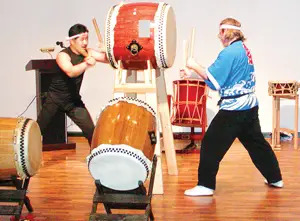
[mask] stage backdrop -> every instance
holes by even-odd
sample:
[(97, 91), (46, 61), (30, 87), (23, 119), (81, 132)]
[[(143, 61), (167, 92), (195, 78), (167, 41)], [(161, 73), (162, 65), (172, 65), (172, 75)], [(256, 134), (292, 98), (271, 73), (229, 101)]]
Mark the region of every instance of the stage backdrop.
[[(182, 41), (189, 38), (193, 27), (196, 27), (196, 33), (194, 55), (199, 62), (205, 66), (210, 65), (215, 59), (222, 48), (221, 44), (217, 38), (219, 21), (226, 17), (234, 17), (241, 21), (247, 40), (246, 45), (251, 49), (255, 66), (257, 83), (256, 92), (260, 102), (259, 113), (263, 132), (270, 132), (272, 125), (272, 99), (268, 94), (268, 80), (300, 80), (299, 67), (299, 56), (300, 46), (298, 39), (300, 32), (298, 27), (300, 3), (298, 0), (290, 0), (286, 1), (278, 0), (213, 0), (209, 1), (197, 0), (166, 0), (175, 10), (177, 26), (177, 56), (173, 67), (165, 71), (168, 93), (172, 94), (172, 81), (179, 79), (179, 70), (182, 66)], [(16, 117), (24, 111), (35, 95), (35, 71), (25, 72), (25, 66), (30, 59), (47, 59), (51, 58), (49, 54), (41, 53), (39, 49), (43, 47), (55, 47), (55, 51), (51, 54), (54, 58), (61, 49), (55, 45), (56, 41), (61, 41), (65, 39), (69, 27), (76, 23), (82, 23), (88, 26), (90, 33), (90, 47), (96, 47), (97, 39), (92, 22), (92, 18), (96, 18), (103, 36), (104, 34), (106, 15), (111, 6), (120, 2), (115, 0), (106, 1), (102, 0), (90, 0), (86, 1), (76, 0), (55, 0), (50, 1), (30, 0), (26, 1), (4, 1), (1, 5), (0, 11), (1, 29), (1, 65), (0, 98), (1, 104), (0, 117)], [(99, 63), (94, 67), (86, 72), (81, 91), (82, 97), (95, 121), (102, 108), (112, 97), (114, 71), (109, 65)], [(287, 100), (282, 102), (281, 109), (281, 127), (293, 128), (294, 114), (292, 101)], [(218, 110), (217, 106), (218, 94), (211, 91), (207, 104), (209, 123)], [(23, 116), (36, 119), (36, 105), (34, 101)], [(68, 120), (68, 131), (73, 132), (80, 131)], [(176, 127), (173, 131), (188, 131), (187, 128)]]

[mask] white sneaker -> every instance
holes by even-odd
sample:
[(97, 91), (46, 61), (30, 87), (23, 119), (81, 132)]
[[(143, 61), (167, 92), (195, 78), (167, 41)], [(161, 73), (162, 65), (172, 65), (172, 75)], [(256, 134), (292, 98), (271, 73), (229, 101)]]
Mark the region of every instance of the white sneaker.
[(214, 191), (215, 190), (199, 185), (198, 185), (194, 187), (185, 191), (184, 194), (184, 195), (189, 196), (208, 196), (213, 195)]
[(284, 185), (283, 181), (281, 180), (277, 182), (273, 183), (268, 183), (268, 182), (265, 178), (265, 183), (271, 186), (279, 188), (282, 188)]

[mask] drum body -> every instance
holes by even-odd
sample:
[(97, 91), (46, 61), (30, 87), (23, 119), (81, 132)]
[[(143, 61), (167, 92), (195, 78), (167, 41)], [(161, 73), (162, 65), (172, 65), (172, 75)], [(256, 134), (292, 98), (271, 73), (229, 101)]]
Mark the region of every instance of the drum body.
[(268, 91), (270, 96), (297, 96), (298, 89), (298, 85), (299, 86), (297, 81), (269, 81), (268, 84), (269, 86)]
[(0, 179), (8, 179), (12, 176), (18, 176), (23, 179), (35, 175), (40, 167), (42, 159), (42, 139), (40, 129), (37, 123), (31, 119), (25, 118), (0, 118)]
[(117, 190), (128, 190), (138, 188), (138, 181), (144, 182), (147, 178), (151, 168), (152, 161), (156, 139), (155, 133), (156, 127), (155, 113), (151, 107), (142, 101), (132, 98), (119, 98), (110, 101), (101, 113), (98, 119), (93, 136), (91, 147), (92, 149), (91, 153), (87, 158), (89, 170), (95, 180), (99, 179), (103, 185), (109, 188)]
[(176, 50), (176, 25), (174, 12), (170, 4), (162, 3), (139, 2), (141, 3), (122, 3), (111, 8), (107, 16), (105, 32), (105, 40), (107, 55), (111, 65), (115, 68), (119, 68), (119, 62), (122, 62), (122, 68), (130, 70), (143, 70), (148, 68), (147, 64), (147, 60), (149, 60), (153, 68), (167, 68), (172, 66), (175, 58)]
[(172, 106), (172, 112), (171, 121), (173, 125), (181, 126), (194, 127), (201, 127), (204, 132), (207, 124), (206, 106), (207, 94), (207, 86), (204, 81), (200, 80), (186, 80), (181, 80), (173, 81), (173, 85), (174, 99)]

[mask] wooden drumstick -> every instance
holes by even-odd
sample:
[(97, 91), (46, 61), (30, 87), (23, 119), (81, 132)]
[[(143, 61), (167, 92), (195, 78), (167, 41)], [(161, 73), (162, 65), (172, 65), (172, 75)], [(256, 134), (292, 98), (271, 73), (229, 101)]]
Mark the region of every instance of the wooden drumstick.
[(187, 61), (187, 56), (188, 48), (188, 44), (186, 40), (183, 40), (183, 67), (186, 67)]
[(84, 49), (80, 47), (75, 44), (73, 44), (73, 46), (79, 53), (85, 57), (88, 57), (89, 56), (87, 51)]
[(96, 34), (98, 38), (99, 43), (99, 45), (100, 43), (99, 48), (103, 48), (104, 44), (103, 43), (103, 39), (101, 35), (100, 30), (98, 26), (97, 22), (95, 18), (94, 17), (92, 21), (96, 32)]
[(185, 72), (186, 72), (189, 77), (191, 74), (190, 70), (186, 67), (187, 63), (188, 55), (188, 42), (185, 40), (183, 40), (183, 68)]
[(192, 32), (191, 39), (190, 50), (189, 57), (193, 57), (194, 55), (194, 46), (195, 32), (195, 27), (193, 27)]

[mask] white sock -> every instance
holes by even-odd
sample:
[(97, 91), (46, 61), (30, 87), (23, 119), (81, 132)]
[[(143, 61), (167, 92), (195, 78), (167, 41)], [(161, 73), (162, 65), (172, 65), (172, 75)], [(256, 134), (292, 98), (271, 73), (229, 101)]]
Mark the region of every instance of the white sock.
[(282, 180), (272, 183), (268, 183), (267, 179), (266, 181), (265, 179), (265, 183), (269, 185), (274, 187), (281, 188), (285, 185), (284, 184)]
[(208, 196), (213, 195), (214, 191), (215, 190), (199, 185), (198, 185), (194, 187), (185, 191), (184, 194), (184, 195), (191, 196)]

